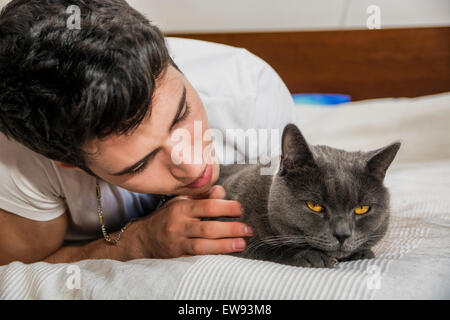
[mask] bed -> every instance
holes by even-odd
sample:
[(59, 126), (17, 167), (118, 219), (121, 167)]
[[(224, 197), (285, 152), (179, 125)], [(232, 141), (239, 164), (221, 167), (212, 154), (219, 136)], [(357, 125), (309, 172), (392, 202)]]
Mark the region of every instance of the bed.
[[(370, 150), (400, 139), (403, 145), (394, 163), (389, 170), (385, 182), (391, 193), (391, 221), (387, 234), (374, 249), (377, 258), (340, 263), (335, 269), (318, 269), (287, 266), (269, 262), (249, 260), (225, 255), (211, 255), (162, 259), (141, 259), (125, 262), (109, 260), (86, 260), (69, 264), (49, 264), (41, 262), (26, 265), (17, 261), (0, 268), (0, 298), (5, 299), (378, 299), (450, 299), (450, 92), (446, 86), (442, 93), (417, 91), (413, 87), (409, 93), (402, 93), (403, 98), (392, 95), (387, 98), (364, 96), (364, 90), (341, 92), (358, 97), (355, 101), (331, 107), (308, 105), (296, 105), (294, 121), (311, 144), (325, 144), (349, 150), (364, 149)], [(289, 87), (290, 92), (302, 92), (300, 87)], [(432, 75), (437, 83), (443, 79)], [(307, 91), (320, 90), (310, 87)], [(318, 122), (326, 125), (316, 126)]]

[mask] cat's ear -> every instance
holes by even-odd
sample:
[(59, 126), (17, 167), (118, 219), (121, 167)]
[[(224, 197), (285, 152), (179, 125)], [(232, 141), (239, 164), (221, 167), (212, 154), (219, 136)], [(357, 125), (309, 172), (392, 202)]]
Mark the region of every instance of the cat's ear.
[(290, 123), (284, 128), (282, 136), (282, 151), (280, 163), (280, 175), (286, 174), (287, 170), (294, 169), (310, 169), (316, 167), (313, 156), (311, 152), (305, 139), (296, 125)]
[(380, 180), (384, 179), (386, 172), (389, 167), (394, 159), (401, 145), (401, 142), (395, 142), (383, 148), (370, 152), (369, 153), (369, 158), (367, 162), (366, 169), (369, 174)]

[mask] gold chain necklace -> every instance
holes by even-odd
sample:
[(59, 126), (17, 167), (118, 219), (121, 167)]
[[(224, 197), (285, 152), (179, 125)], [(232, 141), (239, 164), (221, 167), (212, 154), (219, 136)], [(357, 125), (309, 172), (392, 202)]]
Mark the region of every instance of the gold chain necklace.
[[(98, 179), (96, 179), (96, 184), (97, 206), (97, 212), (99, 219), (103, 236), (105, 240), (108, 244), (115, 245), (117, 244), (121, 237), (124, 231), (128, 228), (131, 223), (139, 219), (136, 218), (132, 218), (125, 226), (121, 228), (119, 234), (114, 239), (107, 233), (105, 225), (104, 226), (103, 211), (101, 201), (101, 188), (100, 188)], [(159, 202), (157, 206), (156, 205), (156, 209), (162, 206), (170, 197), (166, 195), (162, 195), (159, 200)]]

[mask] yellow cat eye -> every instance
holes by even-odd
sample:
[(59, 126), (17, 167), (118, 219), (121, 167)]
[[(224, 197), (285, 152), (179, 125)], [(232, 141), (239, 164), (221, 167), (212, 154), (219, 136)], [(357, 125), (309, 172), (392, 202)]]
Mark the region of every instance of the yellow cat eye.
[(323, 211), (323, 207), (321, 205), (312, 203), (312, 202), (307, 201), (306, 203), (309, 209), (311, 209), (313, 211), (317, 212), (321, 212)]
[(368, 212), (370, 208), (370, 206), (359, 206), (354, 209), (354, 213), (358, 215), (360, 215), (364, 214)]

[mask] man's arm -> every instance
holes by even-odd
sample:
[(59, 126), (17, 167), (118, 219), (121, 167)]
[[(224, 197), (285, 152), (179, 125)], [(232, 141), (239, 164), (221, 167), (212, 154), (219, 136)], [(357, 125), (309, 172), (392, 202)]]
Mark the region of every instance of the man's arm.
[(67, 228), (67, 212), (57, 218), (50, 221), (36, 221), (24, 218), (0, 209), (0, 265), (5, 265), (14, 261), (20, 261), (24, 263), (30, 263), (41, 261), (52, 263), (66, 263), (78, 261), (85, 259), (111, 259), (125, 261), (134, 258), (143, 257), (143, 253), (139, 253), (140, 246), (137, 239), (136, 234), (137, 225), (130, 225), (116, 246), (111, 246), (105, 243), (103, 239), (96, 240), (84, 245), (72, 246), (62, 246)]
[[(142, 229), (142, 222), (138, 221), (131, 224), (121, 236), (120, 241), (115, 245), (110, 245), (102, 238), (80, 245), (63, 246), (45, 258), (43, 261), (50, 263), (69, 263), (89, 259), (109, 259), (121, 261), (125, 261), (142, 258), (149, 258), (149, 256), (145, 253), (139, 233)], [(111, 238), (115, 239), (120, 231), (110, 234)]]
[(27, 219), (22, 217), (0, 209), (0, 265), (4, 265), (14, 261), (20, 261), (25, 263), (29, 263), (42, 260), (62, 246), (67, 226), (67, 213), (65, 213), (55, 219), (48, 221), (38, 221)]
[[(201, 217), (239, 216), (243, 213), (238, 201), (222, 200), (225, 192), (221, 186), (214, 186), (206, 199), (191, 199), (187, 197), (175, 197), (151, 214), (131, 224), (122, 235), (120, 241), (115, 245), (108, 245), (103, 238), (82, 245), (62, 246), (68, 223), (67, 212), (54, 220), (43, 222), (26, 219), (0, 209), (0, 265), (4, 265), (14, 261), (20, 261), (26, 263), (41, 261), (52, 263), (68, 263), (88, 259), (110, 259), (122, 261), (143, 258), (169, 258), (187, 255), (227, 253), (243, 251), (245, 247), (245, 242), (242, 237), (251, 236), (251, 230), (242, 222), (201, 221)], [(119, 232), (115, 232), (110, 236), (115, 238)]]

